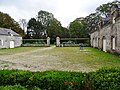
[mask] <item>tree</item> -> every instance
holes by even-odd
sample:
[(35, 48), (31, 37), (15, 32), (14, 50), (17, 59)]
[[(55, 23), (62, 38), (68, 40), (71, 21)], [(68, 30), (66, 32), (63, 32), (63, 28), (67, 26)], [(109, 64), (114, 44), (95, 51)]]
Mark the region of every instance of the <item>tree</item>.
[(23, 32), (27, 32), (25, 30), (27, 26), (27, 22), (26, 19), (20, 19), (19, 22), (22, 27), (22, 29), (25, 31)]
[(90, 34), (91, 31), (98, 30), (98, 24), (100, 21), (102, 17), (97, 13), (93, 13), (88, 16), (84, 18), (86, 19), (84, 20), (86, 23), (86, 28)]
[(47, 28), (47, 33), (49, 37), (54, 38), (59, 37), (57, 36), (61, 37), (61, 24), (58, 20), (54, 18), (53, 20), (50, 20), (49, 25)]
[(96, 12), (95, 13), (91, 13), (89, 16), (85, 17), (85, 21), (87, 24), (87, 28), (89, 32), (96, 31), (94, 30), (99, 30), (99, 24), (101, 28), (102, 26), (107, 25), (111, 23), (111, 19), (110, 21), (111, 17), (110, 18), (111, 10), (112, 5), (116, 4), (120, 4), (120, 1), (115, 0), (115, 1), (107, 3), (108, 4), (103, 4), (96, 8)]
[(69, 38), (70, 36), (69, 31), (70, 30), (64, 27), (61, 27), (61, 36), (59, 37), (64, 38)]
[(2, 12), (0, 12), (0, 27), (4, 28), (8, 28), (11, 29), (17, 33), (23, 36), (24, 35), (24, 31), (23, 31), (18, 23), (19, 22), (17, 22), (7, 14)]
[(42, 38), (43, 32), (43, 27), (41, 23), (41, 22), (38, 21), (37, 22), (35, 18), (31, 18), (28, 23), (27, 30), (27, 37), (30, 38)]
[(47, 38), (47, 28), (50, 24), (51, 21), (54, 20), (54, 15), (53, 14), (46, 11), (42, 11), (42, 10), (38, 12), (37, 21), (41, 23), (44, 28), (43, 29), (44, 33), (43, 31), (43, 34), (46, 35)]
[(30, 37), (33, 38), (45, 38), (49, 36), (51, 38), (56, 38), (57, 36), (61, 36), (61, 27), (62, 27), (60, 22), (55, 18), (54, 18), (53, 14), (46, 11), (39, 11), (37, 17), (35, 18), (31, 18), (28, 23), (27, 30), (28, 28), (27, 33), (27, 37), (30, 38)]
[(88, 36), (88, 31), (86, 31), (87, 29), (86, 30), (86, 25), (84, 21), (83, 23), (83, 18), (81, 21), (81, 18), (79, 18), (75, 19), (72, 23), (71, 21), (69, 28), (70, 32), (70, 37), (75, 38), (88, 37), (89, 35)]
[(111, 6), (114, 4), (120, 4), (120, 1), (116, 0), (115, 1), (107, 3), (108, 4), (103, 4), (96, 8), (96, 12), (100, 14), (102, 17), (106, 18), (110, 16), (111, 12)]

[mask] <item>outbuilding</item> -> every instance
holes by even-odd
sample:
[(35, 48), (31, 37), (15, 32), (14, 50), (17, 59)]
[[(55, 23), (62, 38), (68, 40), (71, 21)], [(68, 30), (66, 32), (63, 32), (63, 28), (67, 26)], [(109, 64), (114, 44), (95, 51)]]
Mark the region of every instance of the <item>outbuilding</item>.
[(4, 28), (0, 28), (0, 48), (12, 48), (21, 46), (22, 42), (22, 36), (13, 31), (14, 30)]
[(111, 14), (109, 18), (111, 19), (102, 19), (102, 21), (98, 23), (98, 26), (96, 27), (100, 27), (96, 30), (93, 30), (90, 35), (91, 41), (91, 46), (102, 50), (105, 52), (117, 53), (120, 54), (120, 5), (113, 5), (111, 9)]

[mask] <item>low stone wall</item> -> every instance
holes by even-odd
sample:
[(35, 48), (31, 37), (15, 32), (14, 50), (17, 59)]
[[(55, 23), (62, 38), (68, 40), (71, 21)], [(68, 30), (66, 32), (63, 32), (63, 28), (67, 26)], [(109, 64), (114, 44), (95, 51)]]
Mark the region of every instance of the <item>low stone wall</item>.
[(35, 47), (37, 46), (40, 47), (49, 47), (51, 45), (43, 44), (22, 44), (22, 46), (27, 46), (25, 47), (29, 46), (33, 47), (31, 46)]

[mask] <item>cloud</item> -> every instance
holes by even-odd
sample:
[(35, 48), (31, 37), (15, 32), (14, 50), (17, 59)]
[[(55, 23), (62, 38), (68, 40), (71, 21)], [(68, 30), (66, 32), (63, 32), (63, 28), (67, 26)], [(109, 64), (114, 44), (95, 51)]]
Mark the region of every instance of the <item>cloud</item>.
[(79, 0), (48, 0), (50, 1), (46, 0), (11, 0), (13, 1), (9, 0), (0, 0), (0, 11), (10, 14), (10, 16), (16, 20), (17, 21), (19, 21), (20, 18), (23, 18), (28, 20), (33, 17), (35, 17), (40, 10), (44, 10), (54, 14), (55, 18), (57, 18), (60, 22), (61, 20), (62, 25), (65, 26), (69, 26), (67, 25), (75, 19), (75, 18), (80, 17), (86, 16), (93, 12), (95, 12), (95, 9), (100, 5), (104, 3), (106, 3), (110, 1), (114, 1), (112, 0), (81, 0), (83, 1)]

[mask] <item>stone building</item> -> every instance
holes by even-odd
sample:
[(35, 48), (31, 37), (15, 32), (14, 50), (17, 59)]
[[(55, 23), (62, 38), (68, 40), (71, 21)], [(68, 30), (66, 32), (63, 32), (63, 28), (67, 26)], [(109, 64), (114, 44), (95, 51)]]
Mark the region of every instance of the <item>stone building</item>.
[(16, 47), (21, 46), (22, 42), (22, 37), (18, 34), (10, 29), (2, 28), (0, 28), (0, 48), (12, 48)]
[(107, 24), (105, 24), (101, 27), (101, 22), (103, 23), (104, 21), (105, 23), (105, 19), (101, 19), (103, 20), (100, 22), (99, 21), (98, 28), (99, 26), (98, 30), (94, 31), (90, 33), (91, 42), (91, 46), (97, 48), (106, 52), (108, 52), (115, 53), (113, 52), (118, 53), (120, 54), (120, 5), (113, 5), (111, 9), (111, 13), (109, 19), (107, 19)]

